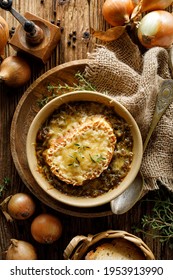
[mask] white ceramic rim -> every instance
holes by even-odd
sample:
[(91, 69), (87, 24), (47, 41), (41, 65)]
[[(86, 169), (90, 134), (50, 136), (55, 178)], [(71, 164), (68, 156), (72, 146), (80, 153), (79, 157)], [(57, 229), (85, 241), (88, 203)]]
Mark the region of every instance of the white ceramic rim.
[[(73, 91), (57, 97), (52, 100), (41, 109), (37, 114), (33, 120), (28, 131), (26, 143), (26, 153), (29, 167), (32, 174), (39, 186), (41, 188), (49, 195), (53, 198), (60, 202), (71, 206), (80, 207), (92, 207), (99, 206), (105, 204), (109, 202), (119, 195), (124, 192), (133, 181), (139, 171), (142, 159), (143, 151), (143, 147), (141, 134), (137, 124), (135, 120), (128, 110), (122, 105), (116, 101), (112, 98), (104, 94), (98, 92), (90, 91)], [(73, 101), (92, 101), (100, 103), (103, 103), (107, 106), (114, 108), (116, 113), (120, 116), (124, 118), (130, 125), (134, 143), (134, 147), (138, 148), (134, 154), (132, 162), (130, 171), (124, 179), (119, 186), (111, 190), (104, 194), (94, 198), (69, 196), (62, 193), (48, 183), (42, 174), (38, 172), (38, 168), (36, 155), (35, 148), (36, 138), (37, 132), (40, 127), (45, 121), (53, 112), (56, 109), (63, 104)]]

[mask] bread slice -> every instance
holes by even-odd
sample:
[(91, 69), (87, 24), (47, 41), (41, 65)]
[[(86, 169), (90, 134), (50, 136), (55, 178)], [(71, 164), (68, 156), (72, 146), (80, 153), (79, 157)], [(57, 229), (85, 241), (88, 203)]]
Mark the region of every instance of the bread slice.
[(113, 241), (115, 242), (105, 243), (101, 245), (100, 245), (94, 250), (89, 251), (85, 257), (85, 260), (143, 260), (146, 258), (145, 257), (142, 251), (134, 244), (133, 243), (122, 238), (118, 238)]
[(71, 130), (62, 137), (56, 138), (51, 143), (49, 148), (45, 150), (43, 154), (46, 162), (50, 167), (51, 172), (55, 175), (61, 180), (69, 184), (78, 186), (83, 185), (86, 180), (90, 180), (100, 176), (100, 175), (108, 166), (112, 158), (115, 147), (116, 139), (111, 124), (107, 121), (105, 117), (101, 115), (95, 115), (87, 118), (85, 122), (80, 126), (76, 128)]

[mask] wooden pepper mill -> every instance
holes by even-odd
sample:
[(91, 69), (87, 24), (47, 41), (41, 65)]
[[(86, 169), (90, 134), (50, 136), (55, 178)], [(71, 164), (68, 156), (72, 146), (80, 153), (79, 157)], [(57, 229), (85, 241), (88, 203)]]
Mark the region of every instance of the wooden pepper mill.
[(19, 22), (21, 24), (17, 27), (13, 36), (8, 43), (17, 51), (24, 52), (34, 57), (40, 59), (44, 63), (46, 63), (50, 56), (53, 50), (57, 45), (61, 37), (60, 28), (45, 20), (39, 17), (28, 12), (23, 16), (18, 13), (12, 6), (12, 0), (0, 0), (0, 7), (5, 10), (10, 12)]

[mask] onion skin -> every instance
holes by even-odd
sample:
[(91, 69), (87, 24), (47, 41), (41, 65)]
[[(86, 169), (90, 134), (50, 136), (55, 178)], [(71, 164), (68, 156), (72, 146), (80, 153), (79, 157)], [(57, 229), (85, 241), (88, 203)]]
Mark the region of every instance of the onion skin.
[(24, 85), (28, 82), (31, 77), (31, 70), (30, 66), (26, 61), (26, 60), (21, 57), (17, 56), (9, 56), (3, 60), (0, 66), (0, 82), (4, 82), (7, 86), (15, 88), (20, 87)]
[(0, 15), (0, 55), (3, 55), (4, 53), (4, 48), (8, 41), (9, 35), (9, 28), (7, 23)]
[(138, 28), (138, 36), (139, 40), (143, 46), (147, 48), (151, 48), (157, 46), (161, 47), (168, 48), (172, 45), (173, 41), (173, 15), (166, 11), (159, 10), (148, 13), (144, 16), (141, 21)]
[(31, 228), (31, 233), (34, 239), (38, 242), (44, 244), (50, 244), (54, 242), (60, 238), (62, 234), (62, 225), (59, 219), (56, 217), (50, 214), (40, 214), (32, 221)]
[(36, 206), (34, 201), (33, 200), (30, 195), (23, 193), (18, 193), (14, 195), (10, 198), (10, 199), (7, 206), (7, 210), (10, 216), (14, 219), (21, 220), (25, 220), (32, 216), (35, 211)]
[(11, 243), (7, 250), (6, 256), (6, 260), (37, 260), (37, 254), (35, 249), (33, 245), (25, 241), (13, 239), (10, 239)]
[(129, 0), (106, 0), (103, 5), (102, 8), (102, 13), (104, 18), (110, 25), (115, 26), (121, 26), (129, 22), (130, 20), (130, 16), (135, 6), (135, 1)]
[(151, 1), (147, 0), (143, 0), (141, 6), (141, 10), (139, 11), (144, 12), (146, 12), (150, 11), (159, 10), (159, 9), (163, 10), (170, 6), (171, 5), (173, 1), (171, 0), (149, 0)]

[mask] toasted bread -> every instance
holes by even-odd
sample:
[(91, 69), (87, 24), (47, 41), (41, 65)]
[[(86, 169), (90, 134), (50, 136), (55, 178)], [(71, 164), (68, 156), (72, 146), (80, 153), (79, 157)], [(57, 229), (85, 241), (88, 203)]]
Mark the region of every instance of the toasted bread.
[(51, 172), (55, 175), (61, 180), (69, 184), (78, 186), (83, 185), (86, 180), (90, 180), (100, 176), (100, 175), (108, 166), (112, 158), (115, 147), (116, 141), (116, 137), (110, 124), (103, 115), (96, 115), (91, 117), (86, 118), (86, 121), (80, 126), (67, 132), (66, 134), (61, 137), (55, 138), (51, 143), (49, 148), (45, 150), (43, 154), (47, 163), (50, 167)]
[(86, 255), (85, 258), (85, 260), (144, 260), (145, 258), (144, 254), (143, 253), (136, 245), (129, 241), (122, 238), (118, 238), (113, 241), (114, 242), (106, 243), (100, 245), (94, 250), (89, 251)]

